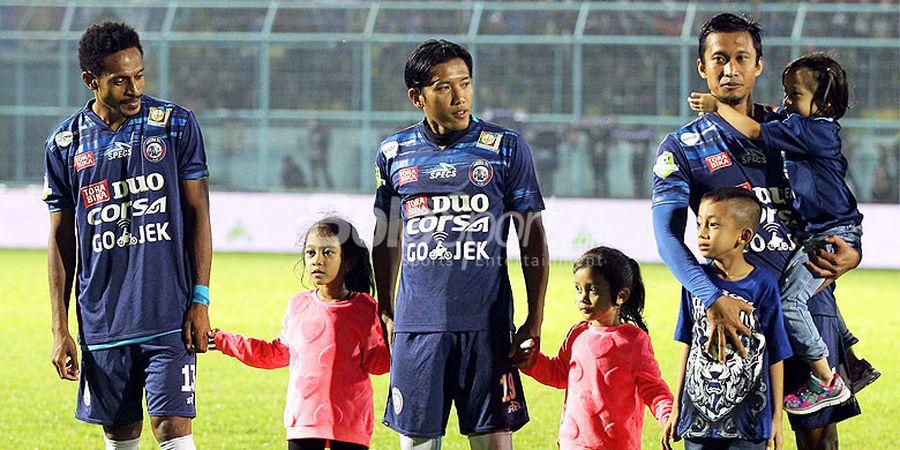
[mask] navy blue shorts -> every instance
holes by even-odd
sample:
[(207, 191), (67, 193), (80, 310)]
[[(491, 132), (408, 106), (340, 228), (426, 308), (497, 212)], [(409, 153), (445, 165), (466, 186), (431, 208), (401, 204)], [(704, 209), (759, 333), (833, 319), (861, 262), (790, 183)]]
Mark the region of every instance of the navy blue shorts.
[(148, 414), (154, 417), (162, 416), (195, 417), (195, 396), (196, 354), (187, 352), (180, 333), (174, 333), (144, 342), (102, 350), (84, 351), (82, 355), (80, 384), (75, 418), (86, 422), (105, 425), (123, 425), (141, 421), (143, 417), (142, 404), (144, 391), (146, 390)]
[[(812, 320), (828, 349), (827, 361), (831, 367), (835, 367), (845, 381), (849, 379), (846, 351), (843, 341), (838, 317), (812, 313)], [(842, 421), (860, 414), (861, 411), (854, 395), (848, 401), (836, 406), (828, 407), (813, 413), (805, 415), (787, 414), (793, 430), (810, 430), (824, 427), (830, 424)], [(810, 370), (808, 362), (796, 357), (793, 357), (785, 361), (784, 372), (784, 394), (792, 393), (809, 380)]]
[(452, 401), (456, 406), (461, 434), (486, 433), (504, 430), (516, 431), (529, 421), (519, 373), (512, 365), (507, 355), (511, 341), (511, 332), (507, 329), (488, 331), (419, 333), (393, 333), (390, 389), (383, 423), (399, 433), (410, 437), (433, 438), (444, 436)]

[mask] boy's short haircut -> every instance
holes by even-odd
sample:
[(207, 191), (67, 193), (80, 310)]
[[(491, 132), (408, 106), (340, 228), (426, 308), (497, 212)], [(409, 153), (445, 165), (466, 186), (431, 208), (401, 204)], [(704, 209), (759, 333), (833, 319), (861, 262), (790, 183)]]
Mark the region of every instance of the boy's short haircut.
[(729, 210), (733, 215), (740, 227), (746, 227), (751, 229), (755, 235), (758, 229), (761, 218), (762, 210), (762, 205), (752, 191), (741, 187), (731, 187), (718, 189), (708, 192), (702, 196), (701, 203), (705, 201), (716, 202), (727, 201), (730, 205)]

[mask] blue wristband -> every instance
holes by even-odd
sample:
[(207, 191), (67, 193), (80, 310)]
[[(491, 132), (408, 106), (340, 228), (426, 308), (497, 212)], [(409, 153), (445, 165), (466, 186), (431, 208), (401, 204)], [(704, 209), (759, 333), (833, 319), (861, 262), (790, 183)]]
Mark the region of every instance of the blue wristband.
[(209, 295), (209, 290), (208, 286), (199, 285), (195, 285), (193, 289), (193, 293), (192, 302), (199, 303), (204, 305), (209, 306), (210, 302)]

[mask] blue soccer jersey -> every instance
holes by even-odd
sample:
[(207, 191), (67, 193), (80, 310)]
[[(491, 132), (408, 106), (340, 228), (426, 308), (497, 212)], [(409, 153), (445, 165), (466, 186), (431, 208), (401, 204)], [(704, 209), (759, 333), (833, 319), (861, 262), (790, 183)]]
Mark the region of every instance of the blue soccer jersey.
[(784, 172), (780, 153), (766, 148), (762, 142), (749, 140), (716, 114), (706, 114), (667, 136), (659, 147), (655, 166), (652, 199), (653, 206), (670, 203), (688, 206), (696, 213), (702, 196), (712, 190), (727, 187), (742, 187), (752, 190), (763, 205), (763, 218), (758, 232), (749, 245), (748, 261), (755, 266), (765, 268), (779, 275), (795, 247), (791, 237), (798, 224), (799, 217), (792, 210), (792, 193)]
[(785, 168), (794, 196), (793, 208), (801, 215), (806, 233), (811, 234), (822, 232), (837, 226), (860, 224), (863, 217), (857, 208), (857, 202), (846, 183), (847, 162), (841, 151), (840, 126), (834, 119), (822, 117), (814, 118), (791, 114), (785, 119), (761, 123), (761, 135), (767, 147), (782, 152), (785, 162)]
[(530, 150), (523, 137), (515, 132), (473, 117), (469, 127), (460, 139), (442, 150), (426, 136), (424, 121), (394, 134), (383, 141), (376, 159), (377, 189), (375, 203), (376, 214), (382, 217), (402, 217), (402, 258), (399, 289), (396, 297), (395, 332), (475, 331), (489, 329), (493, 320), (504, 320), (511, 326), (512, 295), (506, 265), (506, 243), (510, 222), (522, 217), (520, 213), (541, 211), (544, 206), (535, 175)]
[(747, 357), (741, 357), (736, 351), (729, 349), (724, 363), (704, 351), (710, 330), (705, 307), (700, 299), (683, 288), (680, 312), (674, 338), (690, 346), (685, 370), (677, 432), (682, 438), (700, 438), (764, 440), (771, 436), (773, 413), (771, 380), (768, 367), (791, 356), (791, 349), (783, 324), (778, 282), (771, 273), (757, 269), (741, 280), (731, 281), (720, 279), (713, 264), (704, 266), (704, 271), (725, 294), (755, 306), (752, 314), (742, 314), (743, 322), (751, 331), (750, 336), (741, 336), (741, 342), (747, 352)]
[(175, 104), (144, 95), (140, 113), (127, 119), (115, 132), (91, 110), (92, 100), (81, 110), (61, 123), (45, 143), (45, 184), (43, 198), (52, 211), (74, 208), (78, 253), (75, 287), (80, 342), (90, 350), (137, 342), (179, 331), (191, 296), (192, 278), (185, 240), (179, 181), (205, 179), (208, 174), (202, 137), (194, 113)]

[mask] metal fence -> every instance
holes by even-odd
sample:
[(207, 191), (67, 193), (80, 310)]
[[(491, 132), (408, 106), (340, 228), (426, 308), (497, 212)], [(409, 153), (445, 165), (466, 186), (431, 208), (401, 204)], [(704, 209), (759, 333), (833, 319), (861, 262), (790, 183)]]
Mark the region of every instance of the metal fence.
[(213, 188), (223, 190), (288, 190), (372, 192), (372, 166), (378, 142), (388, 133), (422, 117), (407, 100), (402, 75), (405, 59), (418, 42), (435, 36), (467, 45), (475, 60), (476, 114), (524, 132), (532, 148), (545, 195), (626, 198), (649, 196), (649, 169), (660, 137), (692, 118), (685, 100), (690, 92), (706, 88), (696, 73), (697, 32), (704, 21), (719, 11), (744, 12), (759, 19), (766, 31), (763, 38), (766, 68), (755, 89), (755, 101), (778, 103), (781, 97), (781, 68), (791, 59), (813, 49), (833, 52), (847, 69), (852, 85), (851, 108), (843, 123), (844, 151), (850, 162), (850, 183), (863, 202), (898, 202), (900, 167), (900, 5), (893, 1), (871, 4), (810, 3), (544, 2), (446, 2), (130, 1), (108, 6), (92, 1), (0, 1), (0, 184), (39, 184), (43, 161), (42, 144), (55, 125), (85, 103), (91, 93), (81, 84), (76, 41), (89, 24), (106, 19), (126, 20), (140, 32), (144, 44), (148, 94), (175, 101), (197, 112), (206, 140)]

